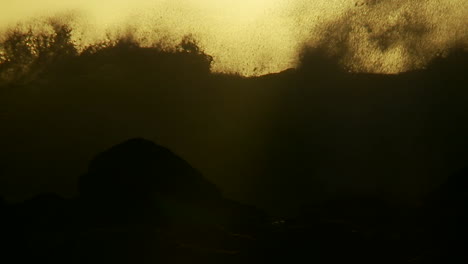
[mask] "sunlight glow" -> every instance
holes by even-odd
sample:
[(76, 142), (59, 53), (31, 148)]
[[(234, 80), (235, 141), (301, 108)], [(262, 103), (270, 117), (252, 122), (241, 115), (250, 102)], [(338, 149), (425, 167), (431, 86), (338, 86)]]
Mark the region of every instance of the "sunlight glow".
[(421, 67), (435, 54), (456, 46), (468, 47), (468, 3), (464, 0), (287, 0), (104, 0), (99, 1), (89, 0), (76, 1), (54, 0), (4, 0), (0, 12), (0, 30), (36, 17), (46, 17), (59, 15), (73, 17), (74, 35), (78, 45), (84, 46), (109, 37), (130, 33), (145, 46), (160, 42), (168, 46), (175, 46), (182, 37), (189, 34), (196, 38), (202, 49), (214, 58), (213, 71), (237, 73), (249, 76), (281, 71), (296, 66), (301, 50), (305, 47), (325, 47), (331, 52), (343, 54), (342, 62), (349, 69), (355, 71), (394, 73)]

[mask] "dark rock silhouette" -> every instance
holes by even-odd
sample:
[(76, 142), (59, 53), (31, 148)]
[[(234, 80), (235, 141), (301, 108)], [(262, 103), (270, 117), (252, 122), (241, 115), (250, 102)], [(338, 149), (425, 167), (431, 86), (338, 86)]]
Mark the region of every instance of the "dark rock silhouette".
[(164, 261), (168, 263), (226, 263), (239, 262), (251, 246), (253, 240), (252, 236), (259, 233), (266, 220), (266, 215), (256, 208), (225, 199), (215, 185), (204, 179), (202, 175), (185, 161), (167, 149), (147, 140), (137, 138), (123, 142), (96, 156), (90, 163), (88, 172), (80, 180), (80, 195), (69, 200), (53, 194), (43, 194), (16, 205), (1, 205), (2, 221), (2, 246), (10, 249), (11, 257), (21, 252), (20, 261), (36, 261), (50, 263), (154, 263), (154, 261)]
[[(185, 161), (167, 149), (152, 142), (141, 138), (136, 138), (123, 142), (96, 156), (90, 163), (88, 172), (79, 179), (80, 201), (85, 202), (85, 206), (96, 210), (96, 214), (105, 214), (106, 218), (118, 216), (122, 220), (128, 217), (149, 217), (155, 223), (162, 220), (171, 221), (195, 221), (202, 224), (215, 224), (231, 228), (235, 225), (246, 228), (250, 225), (259, 224), (265, 217), (258, 209), (237, 203), (223, 198), (219, 189), (213, 184), (205, 179), (200, 172), (192, 167)], [(139, 216), (142, 212), (145, 216)]]
[(185, 161), (167, 149), (145, 139), (138, 138), (128, 140), (97, 155), (90, 163), (88, 172), (80, 180), (80, 196), (66, 199), (54, 194), (43, 194), (18, 204), (0, 203), (0, 242), (4, 250), (3, 259), (14, 259), (21, 263), (34, 261), (41, 263), (156, 263), (300, 263), (304, 260), (319, 263), (341, 263), (348, 261), (363, 263), (448, 263), (454, 263), (465, 260), (467, 207), (466, 190), (466, 169), (456, 173), (429, 199), (426, 207), (410, 208), (389, 204), (376, 197), (344, 197), (326, 201), (309, 206), (299, 216), (288, 218), (269, 218), (262, 212), (254, 207), (223, 198), (220, 191)]
[(186, 162), (165, 148), (143, 139), (131, 139), (100, 154), (91, 162), (87, 173), (80, 178), (79, 189), (81, 198), (90, 199), (96, 202), (108, 200), (112, 203), (117, 202), (121, 207), (126, 205), (122, 203), (128, 203), (128, 207), (157, 201), (159, 197), (170, 197), (176, 200), (190, 202), (203, 201), (215, 201), (221, 199), (221, 194), (217, 187), (203, 178), (200, 172), (193, 168)]

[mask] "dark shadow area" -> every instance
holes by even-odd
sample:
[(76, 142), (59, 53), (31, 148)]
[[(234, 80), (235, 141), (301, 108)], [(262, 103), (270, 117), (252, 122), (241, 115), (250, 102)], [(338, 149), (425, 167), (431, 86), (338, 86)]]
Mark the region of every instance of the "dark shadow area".
[(272, 218), (258, 209), (224, 198), (216, 186), (209, 182), (194, 168), (167, 149), (144, 139), (131, 139), (99, 154), (91, 161), (87, 173), (80, 177), (80, 192), (76, 197), (66, 199), (54, 194), (43, 194), (16, 204), (1, 203), (1, 228), (2, 260), (14, 259), (19, 263), (156, 263), (301, 263), (305, 261), (320, 263), (341, 263), (350, 261), (364, 263), (464, 263), (468, 231), (465, 224), (468, 219), (467, 176), (466, 169), (453, 175), (419, 207), (408, 207), (396, 206), (372, 196), (345, 196), (303, 207), (299, 215), (287, 218)]
[(165, 263), (239, 263), (242, 254), (247, 253), (239, 251), (251, 248), (254, 240), (251, 234), (262, 233), (268, 218), (263, 212), (255, 208), (225, 199), (215, 185), (204, 179), (199, 172), (169, 150), (144, 139), (132, 139), (116, 146), (96, 156), (91, 162), (87, 173), (80, 178), (80, 188), (78, 196), (68, 199), (52, 194), (44, 194), (14, 205), (2, 204), (2, 248), (6, 250), (1, 258), (14, 259), (20, 263), (34, 262), (41, 263), (150, 263), (163, 261)]
[(436, 58), (423, 69), (394, 75), (354, 73), (342, 68), (339, 55), (329, 56), (320, 49), (304, 50), (299, 68), (254, 78), (210, 73), (211, 57), (198, 48), (196, 41), (187, 37), (171, 52), (158, 46), (142, 47), (130, 37), (89, 47), (79, 53), (70, 38), (71, 28), (57, 24), (52, 35), (36, 35), (12, 30), (0, 47), (7, 52), (0, 66), (0, 178), (1, 241), (5, 259), (12, 257), (20, 263), (297, 263), (306, 261), (320, 263), (464, 263), (467, 231), (467, 176), (468, 146), (467, 52), (461, 48)]

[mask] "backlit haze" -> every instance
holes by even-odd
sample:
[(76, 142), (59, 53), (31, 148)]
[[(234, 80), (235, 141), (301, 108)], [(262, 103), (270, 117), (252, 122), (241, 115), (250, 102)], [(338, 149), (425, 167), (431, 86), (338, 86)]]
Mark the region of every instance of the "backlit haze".
[(45, 19), (52, 17), (59, 18), (71, 24), (76, 45), (82, 47), (105, 40), (130, 35), (143, 46), (162, 45), (169, 49), (176, 46), (184, 36), (190, 35), (196, 40), (203, 51), (213, 57), (212, 72), (237, 73), (248, 76), (277, 72), (296, 66), (302, 50), (307, 47), (319, 47), (335, 56), (339, 56), (344, 66), (352, 71), (365, 72), (395, 73), (423, 67), (433, 56), (446, 52), (452, 48), (468, 47), (468, 3), (464, 0), (254, 0), (105, 0), (98, 1), (88, 0), (77, 1), (53, 0), (2, 0), (0, 11), (0, 27), (2, 31), (12, 27), (28, 27), (32, 24), (34, 30), (47, 30)]

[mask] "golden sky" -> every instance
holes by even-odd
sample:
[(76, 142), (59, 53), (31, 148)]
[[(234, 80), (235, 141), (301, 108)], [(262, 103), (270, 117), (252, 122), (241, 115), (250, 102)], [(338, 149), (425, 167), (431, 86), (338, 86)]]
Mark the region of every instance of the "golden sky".
[(192, 34), (206, 52), (214, 57), (213, 72), (235, 72), (247, 75), (257, 75), (279, 71), (296, 66), (299, 53), (304, 46), (324, 46), (331, 52), (343, 52), (343, 64), (356, 71), (393, 73), (423, 66), (433, 54), (457, 46), (468, 47), (468, 2), (464, 0), (99, 0), (0, 0), (0, 29), (4, 29), (17, 23), (59, 14), (73, 14), (74, 35), (84, 46), (105, 37), (106, 32), (115, 35), (130, 32), (146, 46), (163, 39), (168, 46), (178, 43), (184, 35)]

